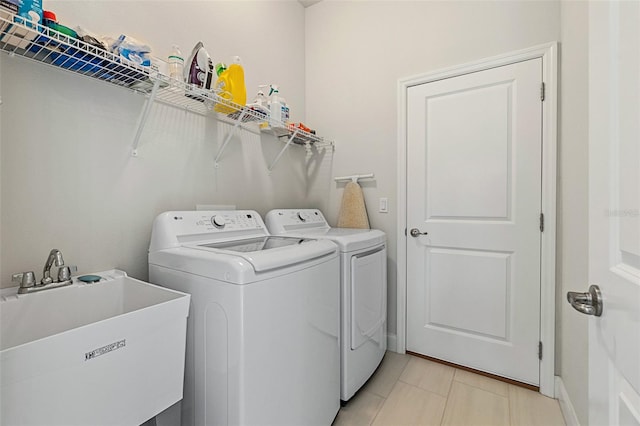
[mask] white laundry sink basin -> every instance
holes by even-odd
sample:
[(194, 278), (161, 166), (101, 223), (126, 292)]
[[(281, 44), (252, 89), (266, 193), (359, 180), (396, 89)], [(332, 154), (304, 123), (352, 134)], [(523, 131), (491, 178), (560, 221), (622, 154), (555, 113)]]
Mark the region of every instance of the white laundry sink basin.
[(189, 295), (150, 284), (128, 277), (124, 272), (113, 270), (97, 273), (105, 279), (93, 284), (81, 283), (74, 279), (74, 285), (18, 296), (15, 288), (3, 290), (0, 294), (0, 425), (138, 425), (182, 399), (187, 318), (190, 299)]

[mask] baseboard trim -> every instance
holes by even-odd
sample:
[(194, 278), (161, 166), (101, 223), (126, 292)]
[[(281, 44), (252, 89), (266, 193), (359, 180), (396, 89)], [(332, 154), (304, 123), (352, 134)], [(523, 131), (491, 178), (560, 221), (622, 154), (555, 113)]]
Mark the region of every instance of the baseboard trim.
[(386, 337), (387, 339), (387, 350), (395, 352), (398, 352), (397, 347), (397, 338), (396, 334), (392, 333), (388, 333)]
[(555, 395), (559, 402), (561, 410), (567, 426), (580, 426), (580, 424), (575, 411), (563, 382), (562, 378), (559, 376), (555, 376)]

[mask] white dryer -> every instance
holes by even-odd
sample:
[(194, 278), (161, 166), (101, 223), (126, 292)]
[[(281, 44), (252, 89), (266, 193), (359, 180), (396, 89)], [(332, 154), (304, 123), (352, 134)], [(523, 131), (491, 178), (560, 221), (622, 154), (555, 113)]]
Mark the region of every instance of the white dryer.
[(182, 425), (330, 425), (340, 407), (339, 370), (339, 286), (334, 278), (340, 274), (337, 246), (329, 241), (269, 236), (263, 221), (255, 211), (181, 211), (164, 213), (155, 218), (149, 252), (149, 280), (156, 284), (191, 294), (190, 314), (188, 318), (184, 397), (182, 403)]
[(316, 209), (277, 209), (269, 212), (264, 219), (272, 235), (294, 236), (330, 240), (338, 244), (340, 250), (341, 270), (341, 401), (348, 401), (363, 384), (369, 379), (380, 363), (386, 350), (386, 323), (387, 275), (386, 236), (381, 230), (372, 230), (341, 228), (331, 228), (320, 211)]

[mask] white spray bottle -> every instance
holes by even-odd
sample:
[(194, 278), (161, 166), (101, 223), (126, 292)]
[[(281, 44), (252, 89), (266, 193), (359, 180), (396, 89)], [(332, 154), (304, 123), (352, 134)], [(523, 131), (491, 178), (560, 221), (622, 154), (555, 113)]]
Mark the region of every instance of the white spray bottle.
[(269, 94), (270, 99), (269, 101), (270, 119), (270, 123), (271, 127), (285, 127), (288, 123), (290, 114), (289, 109), (284, 98), (282, 98), (279, 94), (278, 86), (274, 84), (271, 84)]
[[(257, 93), (255, 98), (252, 103), (247, 104), (247, 106), (256, 113), (266, 118), (270, 113), (268, 105), (268, 101), (263, 91), (259, 90)], [(259, 86), (262, 87), (267, 87), (265, 86)]]

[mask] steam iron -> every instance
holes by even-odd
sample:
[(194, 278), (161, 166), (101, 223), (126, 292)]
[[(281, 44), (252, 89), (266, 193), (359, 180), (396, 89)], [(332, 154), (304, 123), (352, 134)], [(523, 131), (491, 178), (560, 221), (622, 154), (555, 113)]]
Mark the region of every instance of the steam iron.
[(188, 60), (189, 68), (185, 67), (185, 81), (199, 88), (208, 90), (211, 89), (214, 72), (214, 67), (211, 58), (205, 49), (202, 42), (198, 42), (191, 53)]

